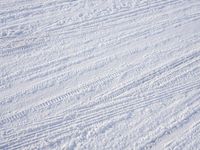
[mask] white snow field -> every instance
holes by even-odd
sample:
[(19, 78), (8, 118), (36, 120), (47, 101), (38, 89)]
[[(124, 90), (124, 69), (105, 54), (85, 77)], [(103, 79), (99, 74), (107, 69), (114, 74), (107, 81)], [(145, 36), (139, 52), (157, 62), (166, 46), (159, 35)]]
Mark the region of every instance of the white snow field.
[(0, 150), (113, 150), (200, 150), (200, 0), (0, 0)]

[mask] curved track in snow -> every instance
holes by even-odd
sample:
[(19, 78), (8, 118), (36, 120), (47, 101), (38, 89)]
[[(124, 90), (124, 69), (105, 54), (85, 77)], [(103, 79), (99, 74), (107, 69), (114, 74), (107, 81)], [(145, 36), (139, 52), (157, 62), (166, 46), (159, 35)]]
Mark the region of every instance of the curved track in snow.
[(200, 14), (200, 1), (196, 0), (125, 0), (35, 0), (0, 0), (0, 149), (6, 150), (27, 149), (132, 149), (140, 150), (151, 149), (187, 149), (196, 150), (200, 149)]

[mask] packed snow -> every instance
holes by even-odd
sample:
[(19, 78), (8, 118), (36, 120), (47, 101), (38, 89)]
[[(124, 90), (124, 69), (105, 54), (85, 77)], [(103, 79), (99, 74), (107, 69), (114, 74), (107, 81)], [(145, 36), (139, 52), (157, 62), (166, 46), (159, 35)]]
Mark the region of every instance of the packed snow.
[(109, 150), (200, 150), (200, 0), (195, 0), (0, 0), (0, 150)]

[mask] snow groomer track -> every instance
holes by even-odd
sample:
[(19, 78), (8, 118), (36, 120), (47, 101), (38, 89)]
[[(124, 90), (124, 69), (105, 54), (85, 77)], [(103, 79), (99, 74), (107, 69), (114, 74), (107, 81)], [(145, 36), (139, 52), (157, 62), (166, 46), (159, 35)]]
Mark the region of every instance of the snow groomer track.
[(0, 150), (30, 150), (34, 149), (43, 150), (137, 150), (176, 150), (200, 150), (200, 0), (194, 0), (0, 0)]

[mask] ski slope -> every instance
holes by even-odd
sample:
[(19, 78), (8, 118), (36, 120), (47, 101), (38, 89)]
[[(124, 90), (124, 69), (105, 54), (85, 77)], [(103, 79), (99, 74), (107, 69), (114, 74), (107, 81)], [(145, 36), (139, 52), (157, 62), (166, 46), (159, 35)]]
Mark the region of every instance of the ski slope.
[(194, 0), (0, 0), (0, 150), (7, 150), (105, 150), (200, 150), (200, 0)]

